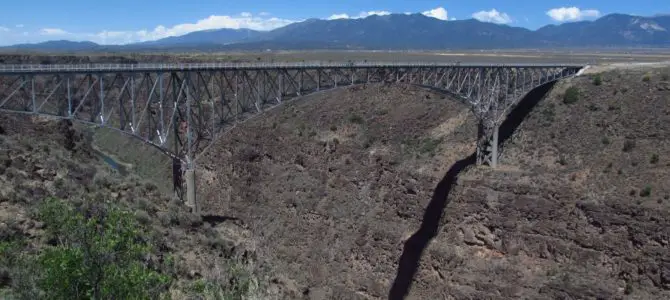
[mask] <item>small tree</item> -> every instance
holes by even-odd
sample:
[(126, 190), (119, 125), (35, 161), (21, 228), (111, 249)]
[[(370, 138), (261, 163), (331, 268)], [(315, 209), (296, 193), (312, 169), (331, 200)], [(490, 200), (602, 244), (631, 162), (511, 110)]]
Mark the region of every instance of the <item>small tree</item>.
[(651, 186), (645, 186), (640, 192), (640, 196), (643, 197), (649, 197), (651, 194), (652, 189)]
[(572, 104), (577, 102), (579, 98), (579, 92), (578, 88), (574, 87), (569, 87), (566, 91), (563, 98), (563, 102), (566, 104)]
[(602, 79), (599, 73), (598, 75), (596, 75), (593, 79), (593, 84), (597, 86), (600, 86), (602, 83)]
[(55, 245), (45, 248), (36, 261), (42, 270), (38, 285), (48, 299), (142, 299), (155, 298), (170, 281), (169, 277), (160, 274), (147, 266), (146, 259), (151, 252), (151, 247), (141, 226), (129, 212), (114, 207), (93, 209), (85, 214), (55, 199), (48, 199), (40, 209), (39, 217), (46, 225), (47, 233), (51, 239), (56, 241)]
[(636, 145), (635, 140), (625, 140), (623, 146), (622, 151), (625, 152), (630, 152), (634, 149)]

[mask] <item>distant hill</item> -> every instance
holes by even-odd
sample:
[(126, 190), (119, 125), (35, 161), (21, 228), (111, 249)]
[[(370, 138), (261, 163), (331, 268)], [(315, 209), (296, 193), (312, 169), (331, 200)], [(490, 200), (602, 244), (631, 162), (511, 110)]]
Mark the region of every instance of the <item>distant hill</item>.
[(52, 41), (48, 41), (39, 43), (31, 44), (19, 44), (7, 47), (1, 47), (6, 48), (22, 50), (33, 50), (56, 51), (92, 51), (99, 50), (101, 46), (93, 42), (86, 41), (80, 42), (71, 41), (65, 40), (56, 40)]
[(8, 49), (47, 51), (94, 51), (98, 50), (113, 51), (191, 50), (210, 51), (222, 50), (309, 49), (374, 49), (411, 50), (515, 48), (596, 47), (670, 47), (670, 16), (664, 15), (645, 17), (620, 14), (610, 14), (594, 21), (584, 21), (545, 26), (534, 31), (525, 28), (482, 22), (473, 19), (452, 21), (445, 21), (418, 14), (393, 14), (384, 16), (373, 15), (366, 18), (329, 20), (312, 19), (292, 24), (270, 31), (258, 31), (247, 29), (222, 29), (193, 32), (182, 36), (170, 37), (154, 41), (117, 46), (103, 46), (90, 42), (51, 41), (37, 44), (23, 44), (3, 48)]
[(660, 46), (665, 47), (670, 46), (670, 16), (642, 17), (620, 14), (611, 14), (591, 22), (586, 21), (571, 23), (567, 23), (560, 25), (550, 25), (540, 28), (535, 32), (536, 38), (542, 45), (553, 46), (634, 46), (639, 45)]
[(170, 37), (148, 42), (133, 44), (136, 46), (159, 46), (161, 47), (197, 45), (210, 44), (214, 44), (223, 45), (233, 43), (237, 43), (245, 41), (254, 41), (265, 33), (249, 29), (216, 29), (214, 30), (209, 30), (192, 32), (181, 36)]

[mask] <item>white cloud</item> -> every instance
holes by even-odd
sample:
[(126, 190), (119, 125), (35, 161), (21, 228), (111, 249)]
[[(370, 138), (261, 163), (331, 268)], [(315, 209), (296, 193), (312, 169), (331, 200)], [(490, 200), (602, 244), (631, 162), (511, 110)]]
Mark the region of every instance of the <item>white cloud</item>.
[(500, 24), (507, 24), (512, 22), (512, 21), (509, 15), (505, 13), (497, 11), (496, 9), (492, 9), (489, 11), (480, 11), (472, 14), (472, 17), (480, 21), (484, 22), (488, 22)]
[(330, 20), (344, 19), (348, 19), (350, 18), (348, 14), (333, 14), (327, 19)]
[(600, 11), (592, 9), (582, 10), (576, 7), (563, 7), (551, 9), (545, 13), (554, 20), (559, 22), (570, 21), (574, 21), (581, 20), (585, 18), (593, 18), (598, 17), (601, 15)]
[(130, 31), (104, 31), (94, 34), (96, 38), (94, 41), (105, 44), (128, 43), (132, 42), (154, 40), (171, 36), (179, 36), (196, 31), (227, 28), (234, 29), (246, 28), (260, 31), (270, 30), (290, 24), (296, 21), (273, 17), (269, 18), (257, 17), (247, 12), (242, 12), (239, 17), (231, 16), (221, 16), (213, 15), (193, 23), (185, 23), (176, 25), (171, 27), (167, 27), (160, 25), (150, 31), (146, 30)]
[(14, 26), (17, 28), (23, 28), (24, 26), (24, 24), (18, 24)]
[(356, 16), (351, 16), (345, 13), (338, 14), (334, 14), (327, 18), (327, 20), (348, 19), (356, 19), (365, 18), (374, 15), (381, 16), (390, 15), (391, 13), (392, 12), (381, 10), (379, 11), (375, 11), (361, 12)]
[(0, 32), (6, 32), (10, 31), (10, 29), (6, 27), (0, 26)]
[(261, 12), (260, 11), (259, 16), (266, 17), (271, 15), (270, 13), (266, 12)]
[(359, 14), (359, 18), (363, 18), (374, 15), (381, 16), (389, 15), (392, 13), (388, 11), (369, 11), (367, 12), (362, 12)]
[[(203, 19), (190, 23), (186, 23), (169, 26), (159, 25), (152, 29), (140, 29), (133, 31), (124, 31), (104, 30), (97, 32), (87, 32), (69, 31), (59, 28), (43, 28), (36, 32), (10, 34), (9, 28), (4, 27), (0, 27), (0, 32), (5, 32), (0, 39), (0, 45), (9, 45), (17, 43), (34, 42), (39, 42), (56, 38), (64, 38), (75, 41), (90, 41), (102, 44), (124, 44), (154, 40), (171, 36), (177, 36), (196, 31), (205, 30), (227, 28), (235, 29), (246, 28), (263, 31), (270, 30), (296, 22), (295, 20), (284, 19), (273, 17), (268, 17), (269, 13), (262, 13), (257, 16), (247, 12), (243, 12), (236, 16), (218, 15), (213, 15)], [(4, 29), (8, 29), (6, 33)]]
[(58, 28), (44, 28), (40, 30), (40, 34), (43, 35), (50, 36), (66, 35), (70, 34), (66, 31), (62, 29)]
[(179, 24), (169, 28), (167, 28), (161, 25), (157, 26), (150, 34), (164, 37), (171, 35), (179, 35), (195, 31), (211, 29), (230, 28), (234, 29), (247, 28), (257, 30), (270, 30), (296, 22), (291, 20), (276, 18), (270, 18), (256, 17), (249, 13), (243, 13), (238, 17), (228, 16), (224, 15), (222, 16), (212, 15), (207, 18), (199, 20), (194, 23), (189, 23)]
[(437, 8), (423, 12), (422, 14), (426, 16), (431, 17), (442, 20), (448, 20), (448, 12), (445, 8), (441, 7), (437, 7)]

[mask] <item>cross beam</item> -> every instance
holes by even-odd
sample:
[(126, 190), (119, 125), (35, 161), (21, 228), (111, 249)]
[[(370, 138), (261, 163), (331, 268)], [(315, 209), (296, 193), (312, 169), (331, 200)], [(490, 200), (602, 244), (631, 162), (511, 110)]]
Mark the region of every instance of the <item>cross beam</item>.
[(50, 116), (108, 128), (130, 135), (154, 146), (173, 158), (175, 167), (194, 171), (197, 157), (211, 145), (217, 134), (288, 99), (318, 91), (356, 84), (386, 82), (416, 85), (441, 90), (469, 106), (479, 121), (479, 133), (477, 141), (477, 163), (495, 167), (498, 161), (497, 140), (498, 127), (523, 96), (535, 87), (577, 74), (584, 66), (567, 64), (518, 64), (514, 65), (367, 62), (363, 63), (195, 64), (131, 64), (47, 65), (0, 65), (0, 111)]

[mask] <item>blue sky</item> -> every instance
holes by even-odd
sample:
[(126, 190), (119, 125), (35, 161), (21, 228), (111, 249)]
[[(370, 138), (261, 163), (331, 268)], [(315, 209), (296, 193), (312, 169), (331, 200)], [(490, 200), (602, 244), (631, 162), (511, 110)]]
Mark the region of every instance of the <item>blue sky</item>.
[(585, 0), (571, 1), (549, 0), (523, 0), (509, 1), (479, 0), (457, 1), (415, 0), (215, 0), (122, 0), (106, 1), (84, 0), (20, 0), (3, 3), (0, 13), (0, 45), (60, 39), (87, 40), (105, 44), (116, 44), (149, 40), (186, 33), (197, 30), (217, 28), (249, 28), (261, 30), (268, 30), (308, 18), (355, 18), (375, 14), (416, 12), (442, 19), (463, 19), (476, 18), (483, 21), (499, 23), (535, 29), (543, 25), (591, 19), (614, 12), (648, 16), (661, 13), (670, 13), (670, 0)]

